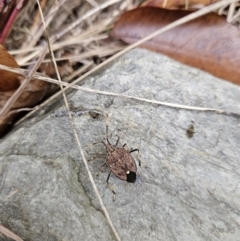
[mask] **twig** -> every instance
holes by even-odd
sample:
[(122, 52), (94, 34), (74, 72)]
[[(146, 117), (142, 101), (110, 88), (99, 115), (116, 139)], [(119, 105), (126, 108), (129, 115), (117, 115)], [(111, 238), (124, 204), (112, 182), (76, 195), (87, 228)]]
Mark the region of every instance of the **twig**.
[[(228, 111), (229, 110), (223, 110), (205, 107), (200, 107), (184, 105), (172, 103), (158, 101), (140, 97), (132, 96), (105, 91), (102, 91), (85, 87), (80, 86), (71, 84), (64, 82), (62, 82), (61, 85), (66, 87), (60, 92), (61, 95), (62, 91), (64, 91), (69, 88), (72, 88), (80, 90), (86, 92), (104, 95), (113, 96), (121, 98), (124, 98), (136, 100), (148, 103), (160, 105), (169, 107), (174, 108), (190, 110), (202, 111), (215, 112), (215, 113), (227, 115), (239, 118), (240, 117), (240, 113)], [(26, 70), (15, 68), (5, 66), (0, 64), (0, 68), (1, 70), (5, 70), (23, 75), (27, 75), (28, 71)], [(33, 78), (40, 80), (46, 81), (51, 83), (59, 85), (59, 81), (45, 76), (40, 73), (33, 75)], [(15, 124), (16, 125), (20, 123), (24, 120), (30, 116), (28, 115), (32, 113), (32, 112), (28, 113), (25, 117)], [(34, 112), (42, 107), (43, 107), (44, 103), (41, 104), (37, 106), (35, 108), (33, 111)], [(50, 96), (50, 101), (54, 98), (54, 96), (52, 96), (51, 98)]]
[[(82, 53), (78, 55), (70, 55), (63, 57), (56, 58), (56, 62), (66, 60), (70, 62), (74, 61), (78, 61), (93, 57), (94, 56), (100, 56), (98, 57), (108, 56), (115, 53), (124, 48), (123, 46), (118, 46), (110, 48), (109, 49), (109, 46), (104, 47), (100, 47), (89, 51), (85, 53)], [(34, 62), (28, 62), (24, 64), (20, 65), (22, 66), (26, 66), (31, 65), (36, 63), (36, 61), (32, 61)], [(43, 60), (42, 63), (48, 63), (52, 60), (47, 58)]]
[(4, 226), (0, 224), (0, 232), (5, 235), (5, 236), (10, 238), (16, 241), (23, 241), (21, 238), (8, 229), (4, 227)]
[(70, 31), (82, 22), (88, 18), (101, 10), (102, 10), (116, 3), (122, 1), (120, 0), (109, 0), (105, 2), (101, 4), (100, 4), (94, 8), (90, 11), (89, 11), (84, 15), (76, 21), (72, 23), (69, 27), (58, 33), (54, 36), (51, 38), (51, 42), (54, 42), (61, 37)]
[[(109, 6), (121, 1), (122, 0), (110, 0), (108, 1), (103, 3), (85, 14), (79, 19), (75, 22), (73, 23), (67, 28), (60, 32), (56, 34), (52, 37), (50, 39), (51, 44), (53, 43), (65, 34), (70, 31), (85, 20), (98, 12), (103, 9), (109, 7)], [(19, 58), (18, 56), (16, 59), (17, 61), (20, 66), (21, 66), (40, 53), (42, 52), (38, 50), (36, 50), (36, 51), (27, 56)], [(42, 28), (40, 28), (36, 34), (35, 33), (34, 39), (31, 43), (27, 44), (28, 42), (27, 40), (25, 44), (26, 45), (22, 46), (22, 48), (26, 48), (35, 44), (38, 40), (42, 34)], [(58, 6), (63, 4), (66, 0), (61, 0), (56, 7), (50, 12), (55, 13), (51, 15), (49, 13), (49, 18), (46, 26), (49, 24), (52, 19), (58, 8)]]
[[(22, 48), (26, 48), (30, 46), (34, 46), (40, 38), (42, 35), (44, 30), (43, 26), (39, 26), (41, 27), (35, 28), (35, 32), (32, 33), (32, 36), (28, 36), (30, 37), (25, 41), (21, 47)], [(47, 19), (46, 22), (46, 26), (48, 26), (51, 22), (51, 21), (55, 16), (59, 9), (67, 0), (58, 0), (60, 1), (55, 1), (56, 3), (50, 10), (48, 14), (45, 19)], [(17, 62), (20, 62), (18, 59)], [(33, 36), (34, 38), (31, 37)]]
[[(61, 77), (58, 70), (55, 58), (51, 45), (50, 41), (48, 41), (49, 45), (49, 49), (57, 75), (59, 81), (58, 82), (62, 91), (61, 91), (63, 96), (64, 102), (68, 112), (69, 117), (73, 132), (79, 148), (86, 169), (89, 176), (90, 181), (93, 187), (95, 193), (99, 201), (102, 210), (113, 232), (115, 236), (118, 241), (122, 241), (121, 240), (114, 226), (106, 208), (100, 195), (97, 188), (92, 175), (89, 168), (88, 163), (85, 157), (80, 140), (77, 133), (69, 107), (69, 106), (65, 92), (63, 90), (63, 83), (61, 79)], [(46, 27), (44, 19), (40, 5), (39, 0), (37, 0), (38, 5), (40, 12), (43, 24), (46, 32)]]

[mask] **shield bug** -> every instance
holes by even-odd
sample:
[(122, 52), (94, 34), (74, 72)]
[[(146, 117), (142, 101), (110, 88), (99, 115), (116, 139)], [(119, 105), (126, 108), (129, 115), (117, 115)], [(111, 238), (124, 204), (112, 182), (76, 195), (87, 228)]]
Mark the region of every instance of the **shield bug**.
[(110, 171), (107, 178), (107, 184), (109, 179), (111, 172), (117, 177), (120, 179), (125, 181), (134, 183), (136, 181), (136, 177), (137, 167), (135, 162), (133, 158), (130, 154), (130, 153), (135, 151), (139, 151), (138, 149), (134, 149), (130, 151), (128, 151), (124, 148), (126, 144), (122, 147), (118, 147), (119, 138), (119, 136), (115, 145), (112, 145), (107, 138), (107, 143), (103, 142), (101, 142), (105, 145), (107, 152), (106, 160), (104, 164), (108, 164), (107, 165), (110, 169)]
[[(106, 164), (110, 169), (110, 171), (107, 178), (107, 183), (108, 183), (110, 176), (111, 172), (118, 178), (124, 181), (130, 182), (134, 183), (136, 180), (137, 166), (134, 159), (133, 158), (130, 153), (134, 152), (135, 151), (140, 151), (137, 149), (133, 149), (129, 151), (125, 149), (126, 144), (125, 144), (121, 147), (118, 146), (119, 140), (119, 135), (115, 145), (111, 144), (108, 138), (108, 116), (107, 114), (106, 121), (106, 137), (107, 143), (103, 142), (105, 141), (100, 141), (105, 145), (107, 152), (106, 159), (105, 161), (101, 167)], [(139, 166), (141, 165), (140, 158), (139, 160)]]

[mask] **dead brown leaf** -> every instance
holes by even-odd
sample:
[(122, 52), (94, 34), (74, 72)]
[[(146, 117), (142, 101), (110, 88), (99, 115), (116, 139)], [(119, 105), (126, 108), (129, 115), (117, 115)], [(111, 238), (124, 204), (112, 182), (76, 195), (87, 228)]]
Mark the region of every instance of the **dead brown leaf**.
[[(238, 28), (226, 22), (224, 18), (213, 13), (211, 13), (175, 28), (143, 44), (142, 47), (146, 48), (165, 54), (174, 59), (189, 65), (206, 71), (216, 76), (227, 80), (240, 85), (239, 75), (240, 77), (240, 55), (236, 53), (240, 48), (240, 32)], [(141, 7), (124, 13), (120, 19), (115, 25), (112, 34), (115, 38), (119, 38), (128, 43), (133, 43), (142, 38), (174, 21), (183, 17), (190, 13), (189, 11), (177, 10), (171, 10), (149, 7)]]
[[(9, 72), (2, 70), (0, 70), (0, 77), (1, 75), (0, 82), (0, 91), (9, 91), (17, 89), (20, 85), (20, 81), (17, 77), (17, 74)], [(1, 44), (0, 47), (0, 64), (11, 67), (18, 68), (19, 68), (19, 66), (15, 60), (7, 51)]]
[[(30, 82), (21, 94), (17, 100), (11, 107), (5, 116), (0, 116), (0, 138), (5, 134), (6, 134), (15, 119), (19, 116), (20, 112), (19, 108), (24, 108), (33, 107), (37, 104), (43, 99), (47, 92), (49, 88), (49, 83), (40, 80), (32, 79)], [(7, 103), (9, 99), (20, 86), (24, 79), (23, 77), (15, 73), (10, 72), (5, 70), (0, 70), (1, 79), (0, 80), (0, 112)], [(4, 47), (0, 45), (0, 64), (10, 67), (19, 68), (18, 64), (15, 60), (7, 51)]]

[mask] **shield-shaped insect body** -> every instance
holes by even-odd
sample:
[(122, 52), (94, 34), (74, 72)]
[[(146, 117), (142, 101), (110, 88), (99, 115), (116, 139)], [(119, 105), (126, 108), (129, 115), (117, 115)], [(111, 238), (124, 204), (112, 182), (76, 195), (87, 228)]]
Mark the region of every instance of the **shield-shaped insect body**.
[[(108, 140), (108, 144), (104, 143), (104, 146), (105, 144), (107, 150), (106, 163), (110, 169), (111, 171), (109, 174), (110, 175), (111, 172), (117, 177), (122, 180), (129, 182), (134, 182), (136, 181), (136, 177), (137, 167), (135, 162), (133, 158), (130, 153), (130, 152), (137, 151), (137, 149), (133, 150), (129, 152), (124, 147), (118, 147), (116, 146), (118, 142), (118, 140), (115, 146), (111, 145)], [(108, 176), (107, 182), (108, 182), (109, 176)]]
[[(107, 142), (102, 141), (106, 148), (107, 152), (105, 163), (102, 166), (105, 164), (111, 169), (107, 178), (107, 184), (109, 179), (111, 172), (118, 178), (124, 181), (130, 182), (134, 183), (136, 180), (137, 167), (135, 162), (133, 158), (130, 153), (131, 153), (135, 151), (140, 151), (138, 149), (134, 149), (129, 151), (124, 148), (126, 144), (125, 144), (121, 147), (118, 146), (119, 140), (120, 139), (118, 135), (117, 134), (118, 138), (115, 145), (111, 144), (108, 138), (108, 115), (107, 113), (106, 122), (106, 138)], [(139, 160), (139, 166), (141, 165), (140, 158)]]

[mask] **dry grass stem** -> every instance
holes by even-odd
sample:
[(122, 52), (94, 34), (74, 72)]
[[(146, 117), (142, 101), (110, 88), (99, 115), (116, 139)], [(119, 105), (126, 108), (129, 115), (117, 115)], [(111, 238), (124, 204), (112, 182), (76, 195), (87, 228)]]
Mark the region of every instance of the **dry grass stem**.
[(109, 0), (103, 3), (98, 5), (90, 11), (88, 12), (79, 19), (72, 23), (71, 24), (69, 27), (58, 33), (50, 39), (54, 42), (73, 29), (77, 26), (82, 22), (91, 16), (104, 9), (112, 5), (121, 1), (122, 0)]
[(240, 11), (239, 6), (240, 8), (240, 3), (239, 1), (235, 1), (228, 6), (227, 4), (218, 9), (218, 14), (227, 16), (227, 22), (236, 25), (238, 27), (240, 27)]
[[(185, 23), (202, 16), (213, 11), (215, 11), (221, 7), (227, 5), (225, 4), (230, 4), (237, 1), (238, 0), (223, 0), (223, 1), (212, 4), (188, 15), (158, 30), (144, 38), (131, 45), (130, 45), (123, 50), (119, 52), (89, 71), (81, 76), (81, 77), (77, 79), (70, 84), (64, 89), (65, 91), (71, 87), (84, 79), (101, 68), (105, 66), (117, 58), (121, 56), (131, 50), (137, 47), (147, 41), (155, 37), (180, 25)], [(59, 92), (54, 95), (44, 102), (41, 106), (44, 106), (50, 102), (61, 94), (61, 92)], [(30, 116), (31, 114), (35, 112), (36, 111), (32, 111), (32, 112), (26, 115), (26, 117)]]
[[(223, 110), (205, 107), (201, 107), (184, 105), (173, 103), (163, 102), (140, 97), (133, 96), (115, 93), (106, 91), (102, 91), (94, 89), (84, 87), (77, 85), (71, 83), (71, 84), (65, 82), (61, 82), (61, 85), (65, 87), (65, 88), (57, 94), (61, 93), (67, 89), (71, 88), (80, 90), (86, 92), (104, 95), (135, 100), (144, 102), (154, 104), (165, 106), (173, 108), (183, 109), (197, 111), (209, 111), (214, 112), (220, 114), (229, 115), (240, 118), (240, 113), (234, 112), (232, 112), (228, 110)], [(21, 69), (7, 67), (3, 65), (0, 65), (0, 69), (3, 69), (12, 72), (17, 73), (24, 76), (28, 74), (28, 71)], [(33, 75), (34, 78), (37, 79), (59, 85), (59, 81), (54, 79), (49, 78), (39, 73)], [(37, 110), (44, 106), (44, 103), (37, 106)], [(22, 120), (17, 123), (18, 124), (27, 118), (28, 117), (24, 117)], [(54, 96), (53, 96), (48, 100), (53, 100)], [(33, 112), (37, 111), (34, 108)]]
[(0, 233), (4, 234), (5, 236), (12, 239), (12, 240), (19, 241), (23, 241), (21, 238), (8, 229), (4, 227), (4, 226), (0, 224)]
[[(88, 18), (92, 16), (98, 12), (120, 1), (121, 0), (109, 0), (99, 5), (93, 9), (92, 9), (83, 15), (83, 16), (72, 23), (63, 30), (54, 35), (50, 38), (50, 42), (53, 43), (67, 33), (75, 28)], [(31, 41), (26, 40), (23, 46), (22, 45), (22, 49), (28, 48), (34, 46), (43, 34), (43, 27), (38, 28), (34, 31), (30, 33), (34, 36), (34, 40), (30, 36)], [(38, 56), (39, 53), (40, 55), (40, 51), (37, 51), (31, 55), (25, 56), (16, 56), (17, 61), (20, 66), (27, 62), (31, 59)], [(55, 13), (58, 8), (54, 8), (49, 15), (52, 18), (45, 17), (45, 19), (49, 19), (46, 22), (46, 27), (49, 24), (54, 16), (56, 16), (52, 14)], [(59, 2), (59, 7), (63, 4), (66, 0)], [(104, 21), (107, 22), (111, 23), (114, 21), (109, 21), (109, 19)], [(87, 39), (87, 35), (83, 36), (86, 40)], [(90, 31), (93, 31), (95, 29), (90, 28)], [(100, 31), (96, 27), (95, 30)], [(106, 27), (106, 25), (105, 24), (101, 25)], [(100, 29), (103, 31), (102, 26)], [(76, 37), (79, 38), (79, 37), (81, 36)]]
[[(54, 51), (61, 49), (61, 48), (70, 46), (75, 44), (76, 45), (80, 46), (79, 45), (93, 42), (94, 41), (101, 40), (105, 39), (109, 37), (107, 33), (100, 33), (105, 31), (108, 29), (112, 26), (112, 21), (110, 20), (103, 20), (96, 24), (90, 28), (81, 32), (79, 35), (75, 36), (70, 36), (65, 40), (56, 42), (58, 43), (54, 43), (53, 42), (52, 47)], [(14, 55), (36, 51), (40, 52), (42, 48), (43, 47), (25, 47), (27, 48), (14, 50), (9, 51), (10, 54)], [(24, 63), (27, 61), (20, 59), (19, 58), (20, 63), (18, 62), (20, 66), (22, 62)], [(30, 57), (30, 59), (33, 58), (33, 57)], [(33, 56), (35, 57), (36, 55)]]
[[(27, 39), (26, 40), (21, 47), (22, 48), (24, 49), (26, 47), (33, 46), (38, 42), (40, 38), (43, 34), (44, 33), (44, 29), (43, 26), (36, 25), (34, 29), (31, 30), (31, 36)], [(66, 0), (61, 0), (57, 1), (57, 4), (53, 5), (53, 6), (50, 10), (48, 14), (45, 18), (46, 22), (46, 26), (48, 26), (57, 13), (60, 7), (68, 1)]]
[[(63, 91), (63, 87), (61, 77), (57, 67), (57, 65), (53, 51), (51, 47), (51, 44), (49, 39), (49, 48), (55, 69), (58, 78), (64, 101), (69, 117), (74, 135), (77, 142), (78, 147), (82, 157), (84, 164), (90, 180), (92, 186), (94, 190), (96, 196), (100, 204), (102, 210), (106, 218), (108, 223), (112, 230), (116, 239), (119, 241), (121, 240), (119, 235), (118, 235), (117, 231), (114, 226), (106, 208), (101, 197), (89, 168), (89, 166), (84, 154), (81, 142), (77, 133), (73, 120), (69, 107), (69, 106), (65, 92)], [(46, 27), (45, 22), (40, 5), (39, 0), (37, 0), (42, 20), (45, 30), (46, 32)]]
[[(84, 53), (77, 55), (69, 55), (65, 57), (56, 58), (57, 63), (59, 61), (67, 60), (70, 62), (75, 61), (73, 62), (78, 61), (90, 58), (94, 56), (97, 56), (102, 57), (112, 55), (120, 50), (124, 49), (124, 46), (118, 46), (114, 47), (114, 46), (109, 49), (109, 47), (100, 47), (93, 50), (90, 50), (85, 53)], [(31, 65), (36, 63), (35, 61), (33, 62), (27, 62), (26, 64), (22, 64), (22, 66), (26, 66)], [(43, 63), (47, 63), (51, 62), (51, 59), (46, 59), (41, 62)]]

